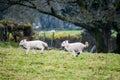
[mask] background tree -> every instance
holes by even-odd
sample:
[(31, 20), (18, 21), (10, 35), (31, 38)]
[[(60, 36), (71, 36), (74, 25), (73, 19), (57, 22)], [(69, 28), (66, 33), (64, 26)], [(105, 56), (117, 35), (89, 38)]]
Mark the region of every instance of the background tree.
[[(41, 30), (46, 29), (54, 29), (52, 28), (57, 29), (64, 29), (66, 28), (69, 29), (78, 27), (74, 25), (67, 22), (61, 20), (49, 15), (47, 15), (40, 13), (37, 11), (33, 9), (30, 9), (30, 8), (18, 5), (15, 5), (13, 6), (7, 9), (9, 10), (5, 11), (7, 12), (3, 17), (4, 19), (12, 21), (19, 23), (29, 23), (33, 24), (33, 26), (35, 30), (38, 30), (43, 29)], [(36, 26), (40, 27), (36, 29)]]
[(13, 5), (15, 6), (11, 6), (11, 7), (7, 9), (6, 13), (3, 17), (4, 19), (11, 20), (17, 23), (31, 23), (32, 24), (35, 20), (39, 20), (39, 16), (38, 18), (39, 14), (36, 10), (31, 9), (27, 7), (25, 7), (18, 5)]
[[(31, 8), (36, 10), (42, 13), (54, 16), (62, 20), (70, 22), (78, 26), (80, 26), (86, 29), (95, 39), (97, 47), (97, 51), (100, 52), (108, 52), (109, 41), (111, 34), (111, 30), (113, 29), (117, 31), (118, 31), (120, 22), (119, 17), (120, 19), (120, 1), (118, 0), (6, 0), (2, 1), (4, 2), (0, 1), (0, 3), (4, 3), (4, 5), (9, 5), (7, 6), (15, 5), (19, 5)], [(5, 3), (8, 1), (9, 1), (9, 3)], [(118, 46), (118, 50), (120, 50), (119, 48)], [(117, 36), (119, 36), (118, 34)]]

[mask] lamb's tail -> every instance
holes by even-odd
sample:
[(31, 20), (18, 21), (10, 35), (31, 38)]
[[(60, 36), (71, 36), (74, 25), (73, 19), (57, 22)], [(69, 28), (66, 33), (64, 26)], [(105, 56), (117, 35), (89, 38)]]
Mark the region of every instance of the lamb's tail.
[(44, 47), (48, 48), (48, 44), (44, 42), (42, 43)]
[(87, 42), (85, 42), (85, 47), (88, 47), (89, 45), (89, 43)]

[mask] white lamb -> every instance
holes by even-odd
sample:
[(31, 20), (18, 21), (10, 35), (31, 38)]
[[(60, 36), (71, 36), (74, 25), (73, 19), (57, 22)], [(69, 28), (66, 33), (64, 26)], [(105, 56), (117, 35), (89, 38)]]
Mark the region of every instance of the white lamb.
[[(69, 43), (68, 40), (66, 40), (62, 42), (61, 45), (63, 47), (69, 52), (72, 52), (72, 55), (77, 57), (78, 55), (79, 57), (80, 53), (82, 53), (84, 48), (88, 47), (88, 42), (85, 42), (85, 44), (79, 42), (73, 43)], [(77, 54), (74, 52), (79, 52)]]
[(40, 53), (43, 53), (46, 46), (46, 48), (48, 48), (48, 44), (42, 41), (38, 40), (30, 41), (26, 41), (26, 39), (24, 39), (20, 41), (19, 45), (20, 45), (27, 49), (26, 54), (28, 54), (29, 50), (32, 49), (34, 53), (36, 53), (34, 49), (40, 49), (41, 50)]

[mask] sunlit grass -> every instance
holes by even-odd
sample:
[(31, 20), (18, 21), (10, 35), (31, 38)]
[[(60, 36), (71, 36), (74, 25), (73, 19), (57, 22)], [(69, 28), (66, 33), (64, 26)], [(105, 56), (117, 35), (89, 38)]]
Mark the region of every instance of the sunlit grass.
[(81, 34), (84, 30), (63, 30), (61, 31), (62, 30), (58, 31), (57, 30), (56, 34), (68, 34), (73, 35), (77, 35)]
[[(69, 35), (79, 35), (83, 32), (85, 31), (83, 30), (57, 30), (53, 33), (56, 35), (62, 34)], [(45, 35), (50, 35), (52, 34), (48, 31), (44, 31), (45, 33)], [(42, 34), (44, 33), (39, 33)]]
[(0, 48), (0, 79), (3, 80), (119, 80), (120, 78), (120, 55), (116, 54), (109, 53), (105, 54), (101, 53), (100, 54), (94, 53), (95, 54), (85, 52), (78, 57), (73, 57), (70, 53), (60, 50), (46, 50), (44, 54), (40, 54), (38, 50), (37, 53), (37, 54), (32, 53), (32, 51), (30, 51), (28, 55), (25, 54), (24, 49), (20, 48), (14, 48), (10, 47), (12, 48)]

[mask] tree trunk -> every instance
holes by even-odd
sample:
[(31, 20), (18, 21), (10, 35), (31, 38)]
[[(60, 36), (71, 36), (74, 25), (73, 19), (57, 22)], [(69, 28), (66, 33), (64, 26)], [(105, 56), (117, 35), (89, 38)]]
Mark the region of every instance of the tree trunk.
[(96, 33), (95, 38), (96, 42), (96, 46), (97, 50), (98, 53), (103, 52), (105, 53), (108, 52), (108, 48), (106, 44), (105, 45), (105, 40), (102, 34), (100, 33)]
[(96, 48), (98, 53), (102, 52), (105, 53), (109, 52), (108, 44), (109, 36), (110, 38), (109, 31), (102, 30), (96, 29), (95, 29), (91, 31), (93, 36), (94, 37), (96, 42), (95, 41), (96, 45)]
[(119, 53), (120, 55), (120, 32), (117, 33), (116, 42), (116, 48), (115, 53)]

